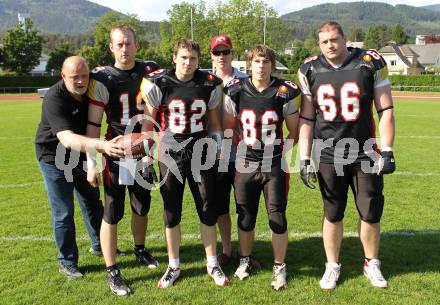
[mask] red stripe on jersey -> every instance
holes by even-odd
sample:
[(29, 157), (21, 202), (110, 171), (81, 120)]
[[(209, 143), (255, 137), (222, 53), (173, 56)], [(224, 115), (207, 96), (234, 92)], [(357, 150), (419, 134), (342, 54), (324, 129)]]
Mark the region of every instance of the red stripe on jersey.
[(89, 104), (92, 104), (99, 107), (104, 108), (105, 108), (106, 105), (103, 102), (90, 99), (89, 100)]

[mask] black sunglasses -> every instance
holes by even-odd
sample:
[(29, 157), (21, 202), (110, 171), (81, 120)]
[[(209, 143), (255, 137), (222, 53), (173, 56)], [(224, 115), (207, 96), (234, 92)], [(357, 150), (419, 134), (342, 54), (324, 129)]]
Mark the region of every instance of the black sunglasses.
[(224, 50), (214, 50), (210, 52), (215, 56), (220, 56), (221, 54), (225, 55), (229, 55), (231, 53), (231, 49), (228, 49)]

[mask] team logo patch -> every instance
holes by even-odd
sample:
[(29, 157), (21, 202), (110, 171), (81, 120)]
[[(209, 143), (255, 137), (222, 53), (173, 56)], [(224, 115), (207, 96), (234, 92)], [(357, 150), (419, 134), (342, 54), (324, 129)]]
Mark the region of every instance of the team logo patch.
[(367, 62), (368, 63), (372, 61), (372, 57), (368, 54), (367, 54), (363, 56), (363, 61)]
[(288, 88), (286, 86), (282, 85), (280, 87), (279, 85), (278, 91), (281, 93), (286, 94), (288, 92)]

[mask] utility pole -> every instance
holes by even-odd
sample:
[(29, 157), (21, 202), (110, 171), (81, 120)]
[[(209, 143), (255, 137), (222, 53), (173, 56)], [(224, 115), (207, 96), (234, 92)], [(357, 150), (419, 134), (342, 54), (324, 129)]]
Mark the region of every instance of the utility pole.
[(193, 10), (191, 6), (191, 12), (190, 10), (191, 14), (190, 16), (191, 30), (191, 40), (194, 40), (194, 36), (193, 21)]
[(264, 16), (263, 31), (263, 44), (266, 44), (266, 27), (267, 11), (265, 6), (264, 8)]

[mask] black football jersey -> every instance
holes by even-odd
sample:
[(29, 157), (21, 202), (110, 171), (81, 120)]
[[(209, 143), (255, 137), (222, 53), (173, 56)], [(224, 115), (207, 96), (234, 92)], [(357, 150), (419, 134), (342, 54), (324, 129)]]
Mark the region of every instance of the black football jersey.
[(189, 137), (197, 138), (206, 135), (207, 129), (207, 123), (206, 114), (209, 109), (215, 109), (221, 101), (222, 93), (222, 80), (211, 73), (196, 70), (192, 79), (184, 83), (176, 78), (174, 70), (159, 70), (152, 73), (142, 82), (141, 91), (143, 99), (153, 107), (157, 109), (157, 113), (156, 120), (161, 131), (168, 131), (176, 141), (180, 142)]
[(297, 112), (301, 101), (301, 92), (295, 84), (289, 81), (280, 79), (273, 77), (268, 87), (261, 92), (256, 89), (252, 83), (250, 78), (242, 79), (233, 79), (224, 88), (225, 96), (225, 110), (237, 118), (241, 141), (241, 145), (246, 145), (246, 154), (242, 155), (242, 149), (239, 146), (238, 157), (251, 161), (261, 161), (265, 158), (273, 158), (282, 154), (283, 144), (283, 125), (284, 117)]
[(92, 70), (90, 76), (90, 81), (88, 93), (89, 103), (97, 105), (104, 108), (107, 118), (108, 130), (107, 128), (106, 139), (111, 139), (118, 135), (123, 135), (129, 123), (131, 132), (140, 132), (141, 124), (136, 124), (132, 127), (131, 119), (138, 114), (143, 114), (144, 107), (140, 93), (140, 88), (143, 77), (160, 68), (155, 62), (149, 61), (142, 62), (136, 61), (134, 68), (129, 70), (121, 70), (113, 66), (98, 67)]
[[(299, 76), (305, 95), (311, 95), (316, 113), (316, 120), (314, 130), (314, 138), (321, 141), (315, 141), (315, 148), (322, 148), (320, 160), (325, 163), (333, 163), (344, 158), (354, 158), (354, 163), (368, 158), (366, 152), (375, 148), (375, 124), (372, 110), (374, 95), (375, 84), (388, 81), (388, 73), (385, 60), (374, 50), (364, 50), (357, 48), (348, 48), (349, 56), (341, 66), (337, 68), (330, 66), (322, 54), (308, 59), (301, 65)], [(364, 143), (369, 140), (366, 145), (364, 150)], [(353, 157), (356, 152), (357, 158)]]

